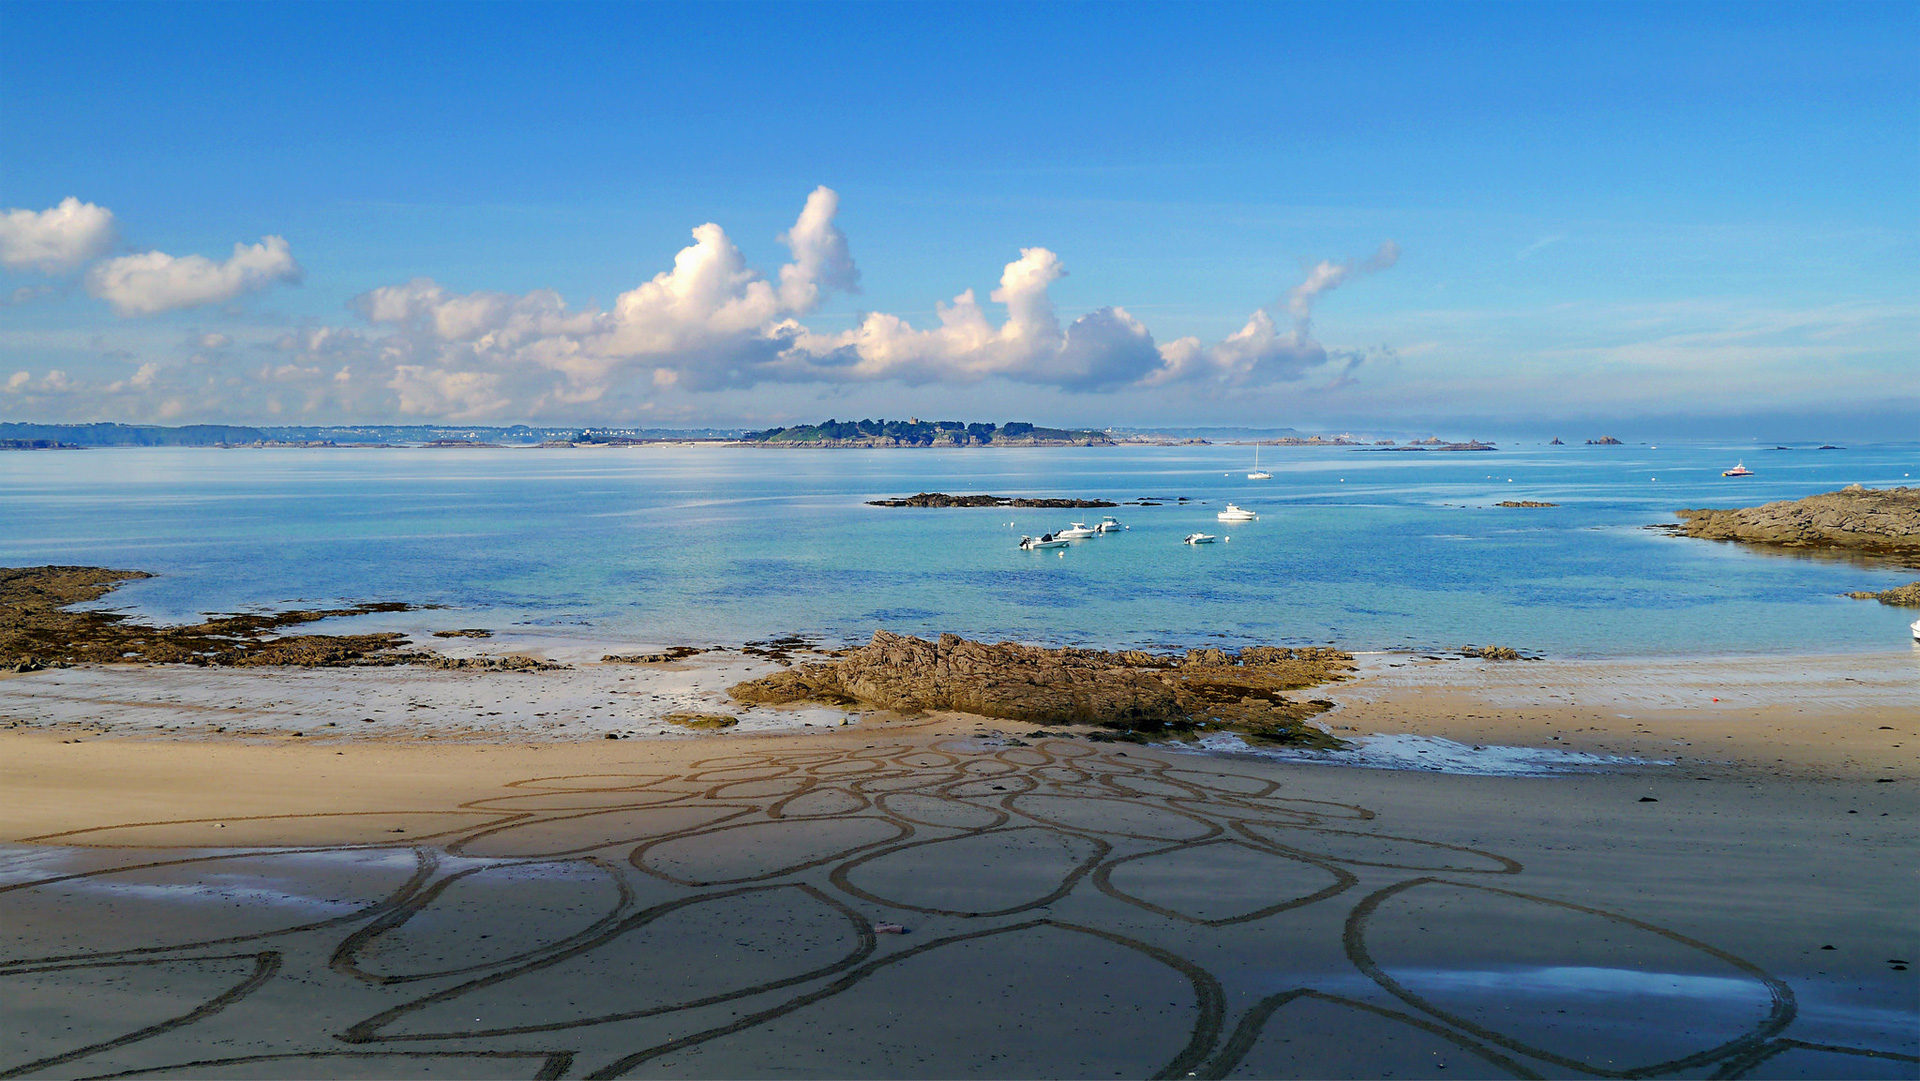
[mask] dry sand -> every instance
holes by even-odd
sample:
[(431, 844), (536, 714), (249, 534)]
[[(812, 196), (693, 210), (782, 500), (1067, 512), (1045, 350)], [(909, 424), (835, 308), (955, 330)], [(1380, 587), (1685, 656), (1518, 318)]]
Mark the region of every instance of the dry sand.
[[(1335, 728), (1679, 760), (1675, 765), (1526, 778), (1352, 768), (1051, 738), (954, 714), (914, 719), (769, 712), (728, 733), (604, 740), (593, 725), (646, 731), (652, 696), (709, 702), (711, 669), (413, 677), (339, 670), (191, 691), (211, 673), (149, 668), (49, 671), (0, 683), (0, 840), (0, 1076), (651, 1076), (1920, 1076), (1912, 743), (1912, 685), (1870, 674), (1782, 681), (1764, 700), (1713, 710), (1709, 668), (1459, 664), (1392, 668), (1388, 659), (1338, 694)], [(443, 707), (372, 725), (351, 716), (384, 693)], [(1767, 670), (1721, 666), (1719, 682), (1747, 687)]]

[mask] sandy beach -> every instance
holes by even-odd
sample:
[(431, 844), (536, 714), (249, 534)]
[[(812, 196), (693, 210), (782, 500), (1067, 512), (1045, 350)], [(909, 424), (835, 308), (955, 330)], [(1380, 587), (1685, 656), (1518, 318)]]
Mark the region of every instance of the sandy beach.
[[(1484, 750), (1399, 770), (1095, 742), (967, 716), (735, 708), (736, 729), (690, 734), (658, 722), (666, 710), (722, 707), (725, 683), (771, 666), (751, 656), (708, 655), (693, 662), (525, 673), (345, 669), (226, 671), (141, 666), (51, 670), (0, 680), (3, 980), (9, 988), (0, 1076), (1436, 1076), (1913, 1077), (1920, 1072), (1915, 973), (1913, 693), (1894, 654), (1795, 681), (1789, 662), (1479, 662), (1370, 657), (1321, 720), (1339, 734)], [(1531, 768), (1498, 773), (1492, 746), (1540, 751)]]

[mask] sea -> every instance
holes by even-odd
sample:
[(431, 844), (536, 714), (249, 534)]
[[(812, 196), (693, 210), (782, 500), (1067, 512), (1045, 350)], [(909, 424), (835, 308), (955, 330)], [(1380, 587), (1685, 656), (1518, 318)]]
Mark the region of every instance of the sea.
[[(1262, 447), (1270, 480), (1248, 480), (1254, 448), (1235, 444), (1074, 448), (809, 450), (685, 444), (610, 448), (130, 448), (0, 453), (0, 565), (83, 564), (150, 571), (155, 577), (125, 584), (95, 604), (169, 624), (221, 613), (397, 600), (437, 608), (333, 621), (316, 629), (492, 629), (496, 644), (537, 643), (577, 654), (629, 646), (735, 645), (795, 634), (831, 645), (864, 641), (875, 631), (1115, 648), (1329, 644), (1352, 650), (1436, 651), (1497, 644), (1554, 657), (1789, 654), (1911, 650), (1911, 611), (1843, 596), (1912, 582), (1915, 571), (1855, 557), (1782, 553), (1670, 535), (1677, 508), (1746, 506), (1842, 488), (1911, 485), (1920, 468), (1920, 442), (1837, 447), (1664, 442), (1613, 446), (1508, 444), (1486, 452), (1393, 451), (1344, 447)], [(1099, 498), (1126, 504), (1106, 511), (881, 508), (867, 502), (920, 492)], [(1020, 551), (1016, 541), (1111, 513), (1127, 528), (1058, 551)], [(1258, 521), (1225, 524), (1214, 517), (1230, 501), (1257, 512)], [(1500, 500), (1550, 501), (1552, 508), (1498, 508)], [(1181, 543), (1196, 530), (1220, 537), (1210, 546)], [(1738, 461), (1755, 476), (1721, 477)]]

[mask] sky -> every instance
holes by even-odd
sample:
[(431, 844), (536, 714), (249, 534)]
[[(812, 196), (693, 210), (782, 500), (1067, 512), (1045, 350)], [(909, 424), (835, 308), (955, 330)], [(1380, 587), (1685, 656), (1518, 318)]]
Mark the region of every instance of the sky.
[(1103, 426), (1254, 425), (1314, 430), (1721, 434), (1764, 439), (1920, 437), (1920, 4), (589, 5), (535, 4), (39, 5), (0, 3), (0, 420), (307, 424), (409, 423), (751, 426), (880, 415)]

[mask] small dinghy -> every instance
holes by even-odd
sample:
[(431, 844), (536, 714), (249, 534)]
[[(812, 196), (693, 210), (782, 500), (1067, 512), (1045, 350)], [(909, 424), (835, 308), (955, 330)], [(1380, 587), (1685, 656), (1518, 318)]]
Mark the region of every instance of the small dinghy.
[(1219, 512), (1216, 516), (1218, 520), (1228, 522), (1243, 522), (1257, 520), (1258, 516), (1255, 512), (1239, 507), (1235, 504), (1229, 502), (1225, 509)]
[(1018, 547), (1024, 550), (1034, 550), (1060, 548), (1068, 547), (1068, 542), (1053, 534), (1044, 534), (1039, 537), (1021, 536)]
[(1184, 538), (1183, 543), (1193, 545), (1213, 543), (1218, 539), (1214, 536), (1200, 532), (1195, 532)]

